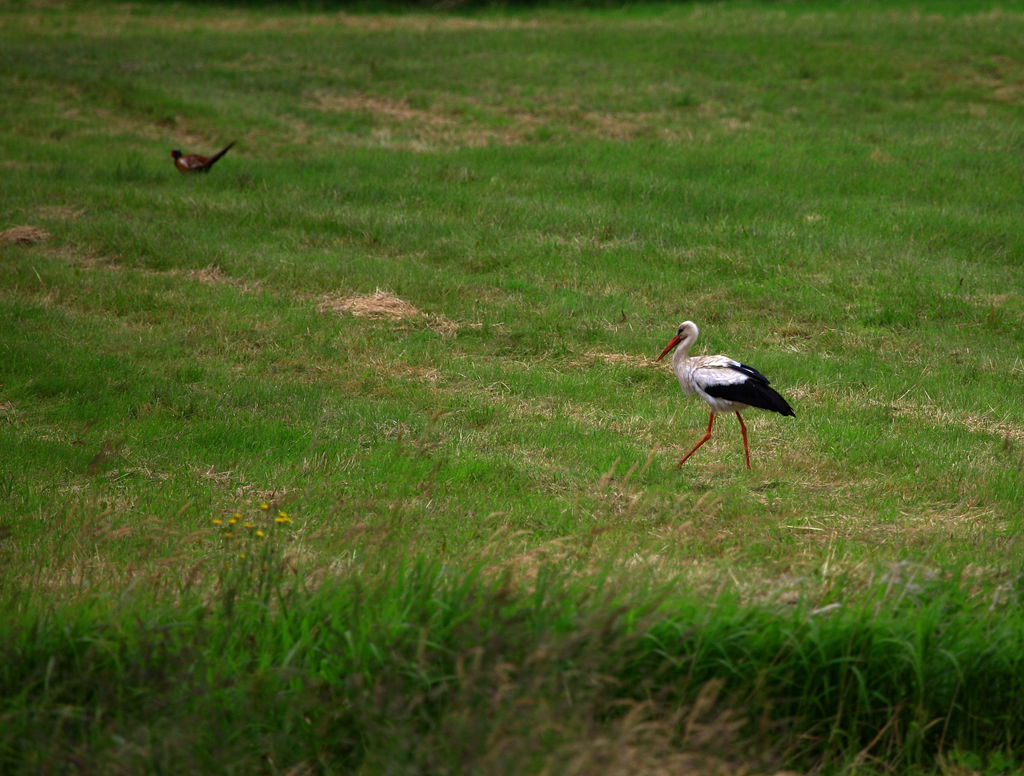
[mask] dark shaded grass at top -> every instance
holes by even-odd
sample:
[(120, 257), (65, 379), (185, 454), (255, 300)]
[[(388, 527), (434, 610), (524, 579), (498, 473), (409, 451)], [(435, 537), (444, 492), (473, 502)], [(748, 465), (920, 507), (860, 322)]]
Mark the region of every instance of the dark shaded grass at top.
[[(623, 7), (623, 0), (215, 0), (208, 5), (219, 5), (229, 8), (263, 8), (279, 10), (310, 11), (328, 11), (334, 9), (358, 12), (393, 12), (410, 11), (469, 12), (490, 9), (538, 9), (542, 8), (567, 9), (615, 9)], [(665, 0), (641, 0), (630, 2), (629, 6), (666, 6)], [(156, 5), (171, 3), (178, 0), (144, 0), (144, 2)], [(686, 6), (695, 4), (697, 0), (675, 0), (674, 4)]]
[(1003, 617), (981, 617), (965, 583), (955, 578), (890, 585), (872, 601), (848, 607), (839, 602), (817, 611), (768, 604), (748, 607), (729, 595), (710, 602), (665, 585), (624, 585), (608, 574), (571, 582), (554, 567), (540, 566), (534, 584), (518, 589), (477, 569), (455, 573), (429, 562), (412, 562), (374, 579), (347, 577), (312, 590), (296, 580), (273, 548), (244, 560), (226, 561), (213, 599), (183, 584), (177, 605), (126, 593), (116, 600), (96, 597), (55, 609), (38, 605), (27, 592), (5, 595), (2, 607), (7, 626), (0, 638), (0, 765), (4, 773), (101, 772), (114, 764), (138, 772), (284, 772), (300, 766), (311, 772), (523, 773), (537, 771), (581, 773), (594, 766), (577, 748), (585, 740), (595, 753), (612, 741), (620, 759), (605, 760), (602, 772), (630, 772), (622, 753), (631, 753), (633, 770), (686, 762), (750, 773), (789, 767), (832, 771), (882, 761), (891, 769), (931, 768), (939, 758), (960, 751), (1011, 753), (1024, 744), (1024, 674), (1019, 646), (1024, 628), (1018, 609), (1002, 609)]
[[(570, 10), (620, 10), (626, 8), (633, 14), (649, 8), (655, 10), (676, 6), (683, 8), (708, 4), (700, 0), (577, 0), (212, 0), (206, 5), (218, 5), (228, 8), (245, 8), (301, 11), (328, 11), (334, 9), (355, 12), (369, 12), (434, 11), (446, 13), (475, 12), (486, 10), (531, 10), (535, 9)], [(871, 3), (834, 0), (823, 2), (819, 1), (813, 4), (816, 9), (859, 10), (868, 5), (890, 8), (916, 8), (919, 4), (913, 0), (893, 0)], [(933, 2), (929, 3), (929, 9), (954, 15), (971, 12), (971, 3), (953, 2)], [(177, 4), (181, 0), (143, 0), (136, 5), (162, 5)], [(794, 3), (778, 2), (779, 7), (799, 6)], [(750, 4), (743, 2), (724, 3), (739, 6)]]

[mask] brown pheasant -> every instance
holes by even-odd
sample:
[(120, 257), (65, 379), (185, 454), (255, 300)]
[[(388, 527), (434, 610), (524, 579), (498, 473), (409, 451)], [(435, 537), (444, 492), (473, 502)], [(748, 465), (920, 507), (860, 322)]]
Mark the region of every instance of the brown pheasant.
[(234, 140), (225, 147), (216, 153), (209, 157), (197, 154), (183, 154), (180, 150), (176, 149), (171, 151), (175, 166), (181, 173), (202, 172), (208, 172), (215, 162), (219, 160), (235, 143)]

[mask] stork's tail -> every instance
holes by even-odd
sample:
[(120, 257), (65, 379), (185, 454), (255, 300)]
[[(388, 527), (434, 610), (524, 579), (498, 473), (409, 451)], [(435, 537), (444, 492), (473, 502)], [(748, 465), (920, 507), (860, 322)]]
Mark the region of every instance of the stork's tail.
[(778, 413), (784, 416), (795, 416), (794, 412), (786, 400), (777, 392), (773, 389), (767, 386), (761, 386), (760, 392), (764, 403), (759, 405), (762, 409), (767, 409)]

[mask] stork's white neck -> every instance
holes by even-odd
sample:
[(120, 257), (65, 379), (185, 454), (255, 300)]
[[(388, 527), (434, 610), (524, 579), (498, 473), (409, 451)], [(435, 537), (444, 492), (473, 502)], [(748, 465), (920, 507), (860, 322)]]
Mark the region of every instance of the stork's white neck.
[(680, 327), (679, 333), (681, 338), (679, 343), (673, 355), (673, 368), (677, 367), (683, 362), (689, 358), (690, 351), (698, 336), (699, 331), (696, 325), (691, 321), (686, 321)]
[(688, 337), (684, 337), (676, 348), (673, 355), (672, 363), (674, 370), (678, 371), (679, 366), (689, 358), (690, 350), (694, 341)]

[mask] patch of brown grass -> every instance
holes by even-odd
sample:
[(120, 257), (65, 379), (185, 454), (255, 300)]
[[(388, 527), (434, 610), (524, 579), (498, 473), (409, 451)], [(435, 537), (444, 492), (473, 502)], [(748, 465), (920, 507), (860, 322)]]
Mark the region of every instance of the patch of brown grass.
[(31, 245), (39, 243), (49, 238), (49, 233), (45, 230), (41, 228), (29, 225), (22, 225), (10, 228), (0, 233), (0, 242), (23, 245)]
[(74, 208), (69, 206), (59, 205), (43, 206), (38, 208), (38, 213), (40, 217), (49, 219), (60, 220), (76, 220), (86, 213), (85, 208)]
[(413, 108), (405, 100), (365, 94), (337, 94), (318, 91), (310, 102), (310, 107), (323, 112), (364, 112), (373, 116), (380, 124), (371, 135), (373, 142), (390, 147), (406, 147), (416, 150), (455, 146), (482, 147), (493, 143), (510, 145), (522, 140), (529, 122), (514, 120), (509, 126), (499, 129), (481, 126), (461, 115), (456, 106), (435, 105), (427, 109)]
[(439, 385), (445, 381), (445, 376), (440, 370), (430, 367), (417, 366), (381, 357), (372, 357), (367, 361), (374, 369), (378, 373), (405, 380), (432, 385)]
[(414, 121), (418, 122), (443, 123), (439, 114), (413, 108), (404, 100), (361, 94), (336, 94), (324, 92), (318, 92), (313, 95), (312, 105), (319, 110), (327, 112), (341, 112), (364, 111), (400, 122)]
[(209, 265), (201, 270), (190, 270), (188, 274), (190, 278), (198, 281), (206, 285), (219, 285), (227, 282), (226, 277), (220, 268), (213, 265)]
[[(539, 97), (527, 108), (505, 104), (481, 95), (473, 96), (442, 94), (427, 108), (412, 107), (405, 99), (362, 93), (336, 93), (322, 90), (315, 93), (306, 101), (308, 107), (325, 113), (366, 112), (378, 122), (369, 138), (375, 144), (421, 150), (442, 147), (481, 147), (491, 145), (515, 145), (525, 142), (539, 130), (546, 127), (604, 139), (621, 141), (643, 137), (658, 137), (668, 141), (691, 142), (696, 139), (691, 128), (679, 125), (678, 118), (667, 112), (622, 111), (606, 112), (586, 111), (574, 105), (579, 95), (552, 92)], [(747, 128), (750, 124), (719, 116), (721, 107), (705, 106), (701, 115), (716, 120), (717, 131), (730, 132)], [(474, 118), (489, 114), (495, 121), (489, 122)]]
[[(198, 270), (188, 270), (187, 275), (190, 279), (209, 286), (220, 286), (225, 285), (238, 288), (244, 291), (249, 291), (260, 285), (258, 283), (250, 284), (236, 278), (226, 275), (217, 265), (210, 265)], [(173, 270), (169, 273), (174, 274), (177, 272)]]
[(346, 313), (358, 317), (398, 320), (422, 315), (421, 311), (410, 303), (389, 292), (378, 288), (371, 294), (351, 294), (345, 295), (333, 294), (326, 297), (317, 308), (320, 313), (333, 312), (340, 315)]
[(960, 425), (972, 433), (986, 433), (1007, 440), (1024, 441), (1024, 428), (1007, 418), (998, 418), (970, 412), (961, 413), (948, 411), (937, 405), (924, 405), (902, 398), (892, 404), (890, 408), (895, 417), (905, 417), (918, 422), (924, 422), (940, 426)]
[(373, 294), (328, 294), (317, 307), (319, 313), (331, 312), (340, 315), (350, 314), (354, 316), (382, 320), (398, 321), (419, 318), (423, 318), (429, 328), (440, 334), (447, 335), (455, 334), (459, 325), (442, 315), (424, 313), (407, 301), (400, 298), (390, 292), (377, 288)]
[[(609, 353), (597, 351), (589, 351), (581, 355), (582, 357), (591, 360), (598, 360), (610, 364), (618, 364), (637, 367), (649, 367), (660, 368), (653, 359), (643, 355), (618, 353)], [(569, 366), (577, 366), (584, 365), (583, 361), (572, 361)]]

